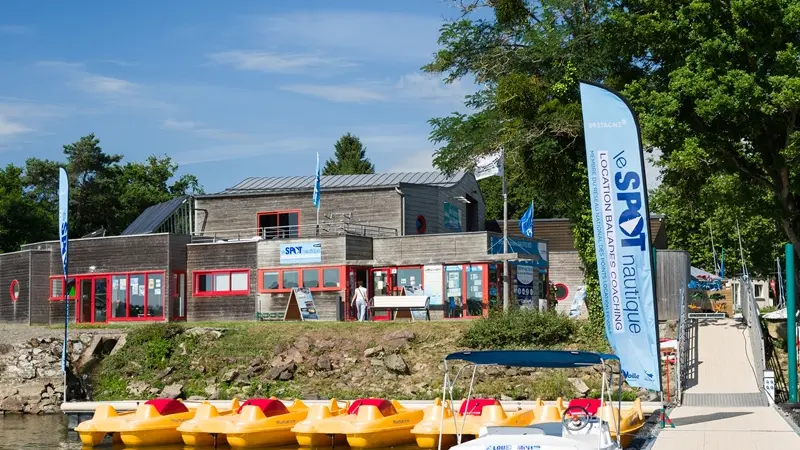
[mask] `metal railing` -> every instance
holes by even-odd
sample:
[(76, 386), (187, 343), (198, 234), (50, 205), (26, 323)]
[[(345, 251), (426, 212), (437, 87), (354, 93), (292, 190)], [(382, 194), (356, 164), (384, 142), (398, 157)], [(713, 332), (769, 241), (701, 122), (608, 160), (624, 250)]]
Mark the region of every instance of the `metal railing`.
[(267, 227), (227, 230), (211, 230), (192, 234), (192, 242), (214, 242), (223, 241), (228, 242), (302, 238), (308, 238), (332, 236), (340, 236), (389, 237), (398, 236), (397, 229), (373, 225), (340, 222), (336, 223), (325, 223), (305, 225), (272, 226)]
[(749, 277), (745, 276), (739, 280), (739, 296), (743, 321), (748, 325), (750, 339), (750, 343), (753, 357), (753, 369), (760, 391), (764, 391), (764, 382), (763, 375), (766, 368), (765, 343), (759, 309), (754, 295), (751, 288)]

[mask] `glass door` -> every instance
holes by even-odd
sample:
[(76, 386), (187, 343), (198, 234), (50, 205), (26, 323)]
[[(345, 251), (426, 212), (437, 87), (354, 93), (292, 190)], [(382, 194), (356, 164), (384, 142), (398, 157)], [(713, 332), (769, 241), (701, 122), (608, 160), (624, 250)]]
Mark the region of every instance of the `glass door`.
[(78, 321), (82, 323), (89, 323), (93, 322), (93, 318), (92, 309), (93, 311), (92, 300), (93, 291), (92, 282), (92, 278), (80, 279), (78, 286), (79, 309)]
[[(378, 296), (385, 296), (394, 295), (391, 279), (390, 270), (388, 269), (373, 269), (371, 272), (372, 276), (371, 277), (372, 282), (368, 289), (371, 298)], [(379, 321), (387, 321), (391, 318), (389, 310), (373, 310), (372, 320)]]
[(488, 302), (484, 303), (484, 299), (488, 296), (485, 295), (485, 280), (484, 276), (486, 272), (483, 265), (468, 265), (466, 268), (466, 281), (465, 285), (466, 289), (466, 300), (464, 312), (467, 317), (480, 317), (485, 315), (485, 307), (488, 307)]
[(451, 266), (445, 266), (445, 297), (444, 301), (445, 313), (445, 318), (460, 318), (464, 316), (464, 300), (462, 271), (463, 267), (460, 265), (455, 265)]
[(107, 320), (108, 283), (108, 279), (104, 277), (102, 278), (93, 278), (93, 311), (94, 313), (93, 322), (106, 322)]
[(108, 321), (108, 299), (109, 293), (108, 289), (109, 283), (109, 277), (102, 277), (88, 277), (79, 279), (78, 286), (78, 296), (79, 300), (78, 311), (78, 321), (82, 323), (103, 323)]

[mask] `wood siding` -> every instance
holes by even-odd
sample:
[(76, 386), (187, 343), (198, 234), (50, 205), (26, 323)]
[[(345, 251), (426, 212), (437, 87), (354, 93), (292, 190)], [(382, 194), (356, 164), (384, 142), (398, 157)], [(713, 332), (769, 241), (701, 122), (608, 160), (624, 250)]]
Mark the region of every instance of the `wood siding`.
[[(300, 233), (303, 237), (314, 233), (317, 212), (312, 202), (312, 192), (303, 193), (271, 194), (232, 197), (202, 197), (196, 199), (196, 221), (199, 233), (204, 219), (203, 208), (209, 212), (204, 232), (205, 236), (235, 237), (235, 233), (219, 233), (239, 229), (242, 239), (256, 234), (258, 213), (274, 211), (300, 210)], [(350, 223), (377, 226), (400, 230), (400, 197), (393, 188), (364, 191), (323, 191), (321, 195), (320, 218), (321, 228), (325, 228), (326, 215), (335, 214), (334, 224), (343, 221), (342, 214), (352, 214)]]
[(656, 266), (657, 280), (656, 295), (659, 321), (678, 320), (680, 313), (681, 288), (688, 301), (688, 284), (690, 280), (690, 260), (689, 253), (685, 251), (659, 250), (657, 254)]
[(47, 325), (50, 323), (49, 288), (49, 275), (51, 251), (30, 251), (30, 270), (29, 274), (30, 292), (30, 315), (29, 322), (33, 325)]
[[(0, 322), (8, 323), (29, 324), (30, 294), (31, 290), (30, 281), (31, 251), (21, 251), (4, 254), (0, 254)], [(12, 301), (10, 289), (14, 279), (19, 285), (19, 294), (17, 301)]]
[[(256, 309), (257, 275), (257, 242), (240, 242), (236, 243), (193, 244), (187, 245), (187, 289), (188, 293), (187, 312), (187, 321), (254, 320)], [(220, 296), (210, 297), (194, 295), (194, 273), (200, 271), (222, 269), (240, 269), (250, 267), (250, 289), (248, 295), (236, 296)]]
[[(107, 273), (146, 271), (166, 271), (168, 267), (168, 234), (154, 234), (150, 235), (122, 236), (69, 240), (69, 272), (76, 275), (87, 274), (91, 272), (90, 267), (94, 266), (94, 273), (100, 274)], [(61, 258), (57, 245), (56, 250), (51, 252), (50, 273), (54, 275), (62, 273)]]
[(365, 261), (373, 259), (373, 239), (368, 237), (354, 236), (346, 236), (345, 251), (345, 259), (348, 261)]
[[(60, 326), (64, 324), (65, 306), (63, 301), (53, 301), (49, 303), (50, 321), (50, 325)], [(76, 304), (75, 300), (69, 299), (69, 319), (70, 323), (75, 323), (76, 319)]]
[[(169, 235), (168, 244), (168, 266), (165, 278), (164, 305), (164, 316), (168, 321), (172, 316), (172, 305), (173, 291), (176, 287), (172, 281), (174, 271), (180, 271), (187, 272), (187, 245), (191, 242), (191, 237), (183, 235)], [(188, 303), (188, 278), (189, 274), (187, 273), (187, 296), (186, 300)]]
[(479, 261), (485, 261), (487, 257), (488, 237), (486, 232), (469, 233), (409, 236), (393, 238), (377, 238), (373, 240), (374, 259), (378, 264), (397, 265), (406, 264), (407, 261), (413, 264), (434, 263), (449, 263)]
[(402, 185), (401, 188), (405, 196), (405, 235), (417, 235), (416, 220), (419, 215), (425, 216), (427, 227), (426, 234), (448, 233), (457, 232), (444, 227), (444, 203), (448, 202), (459, 209), (462, 231), (467, 231), (467, 204), (455, 198), (457, 197), (472, 198), (476, 209), (475, 217), (472, 224), (472, 231), (485, 231), (485, 206), (482, 195), (477, 183), (472, 175), (466, 173), (454, 187), (446, 188), (421, 185)]

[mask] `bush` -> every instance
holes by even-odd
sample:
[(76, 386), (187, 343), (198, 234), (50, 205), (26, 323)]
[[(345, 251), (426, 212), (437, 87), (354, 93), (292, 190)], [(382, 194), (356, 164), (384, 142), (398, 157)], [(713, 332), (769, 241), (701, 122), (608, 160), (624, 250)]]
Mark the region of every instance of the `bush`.
[(541, 312), (537, 310), (526, 310), (516, 309), (507, 313), (499, 312), (492, 312), (488, 318), (475, 320), (464, 333), (460, 341), (460, 345), (471, 348), (479, 349), (496, 348), (518, 348), (523, 347), (546, 348), (557, 346), (572, 342), (575, 334), (578, 329), (576, 322), (564, 315), (553, 311)]

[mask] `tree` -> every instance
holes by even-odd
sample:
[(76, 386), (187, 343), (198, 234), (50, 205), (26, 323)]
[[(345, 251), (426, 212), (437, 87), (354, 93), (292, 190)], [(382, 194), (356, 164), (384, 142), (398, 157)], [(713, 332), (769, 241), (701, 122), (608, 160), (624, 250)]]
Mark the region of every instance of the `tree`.
[(359, 138), (347, 132), (335, 144), (335, 153), (334, 158), (328, 159), (321, 174), (326, 175), (341, 175), (374, 174), (374, 166), (365, 155), (366, 150)]
[(17, 251), (25, 243), (50, 239), (55, 235), (56, 226), (55, 221), (45, 205), (37, 202), (24, 194), (23, 168), (10, 164), (0, 170), (0, 253), (5, 252)]
[[(477, 158), (504, 147), (506, 155), (507, 176), (514, 181), (512, 190), (521, 192), (509, 209), (523, 212), (535, 194), (554, 213), (571, 219), (576, 242), (586, 271), (588, 303), (592, 320), (602, 323), (603, 318), (596, 271), (591, 214), (589, 203), (578, 84), (578, 79), (603, 80), (613, 85), (626, 78), (626, 72), (617, 69), (618, 60), (604, 40), (604, 21), (608, 12), (607, 2), (567, 0), (524, 1), (520, 0), (498, 0), (490, 2), (462, 2), (462, 18), (443, 25), (439, 42), (441, 47), (432, 63), (424, 67), (426, 71), (444, 75), (447, 83), (471, 74), (482, 88), (464, 102), (474, 111), (469, 114), (457, 113), (430, 121), (433, 128), (431, 139), (440, 146), (435, 153), (434, 164), (445, 172), (473, 168)], [(484, 13), (487, 6), (494, 19)]]
[(622, 2), (609, 22), (619, 40), (621, 57), (635, 62), (645, 76), (630, 83), (625, 91), (640, 116), (646, 143), (661, 150), (665, 184), (676, 185), (682, 177), (702, 178), (704, 174), (726, 174), (739, 180), (737, 189), (751, 187), (756, 199), (768, 195), (771, 208), (762, 202), (753, 203), (765, 217), (771, 216), (800, 255), (800, 213), (797, 208), (800, 197), (800, 137), (798, 115), (800, 106), (800, 2), (793, 0), (734, 0), (727, 2), (704, 0), (682, 1), (634, 0)]

